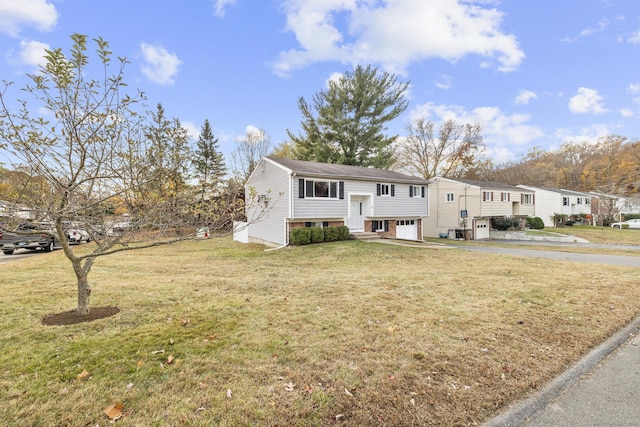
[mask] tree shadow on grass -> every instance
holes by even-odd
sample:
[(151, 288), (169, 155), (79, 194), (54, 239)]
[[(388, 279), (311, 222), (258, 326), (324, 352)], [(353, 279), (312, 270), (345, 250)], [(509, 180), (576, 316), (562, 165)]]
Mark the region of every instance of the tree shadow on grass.
[(92, 308), (87, 315), (79, 315), (75, 309), (65, 312), (48, 315), (42, 319), (42, 324), (46, 326), (58, 326), (71, 325), (85, 322), (89, 322), (110, 317), (116, 314), (121, 310), (117, 307), (100, 307)]

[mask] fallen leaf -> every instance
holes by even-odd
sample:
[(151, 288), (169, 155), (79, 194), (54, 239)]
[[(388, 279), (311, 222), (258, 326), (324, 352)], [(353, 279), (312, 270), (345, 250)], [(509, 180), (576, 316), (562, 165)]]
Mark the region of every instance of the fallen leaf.
[(113, 404), (104, 409), (104, 413), (109, 419), (113, 421), (117, 420), (123, 416), (123, 412), (122, 411), (123, 405), (121, 404)]
[(166, 363), (169, 364), (171, 364), (174, 360), (174, 356), (170, 355), (169, 355)]
[(353, 395), (349, 390), (345, 388), (345, 394), (351, 397), (353, 397)]
[(89, 378), (89, 372), (87, 370), (83, 370), (80, 374), (77, 375), (77, 378), (78, 380), (87, 379)]
[(137, 366), (140, 367), (145, 363), (141, 360), (140, 359), (137, 363)]
[(156, 350), (151, 352), (151, 354), (156, 354), (163, 353), (166, 351), (163, 349), (159, 350)]
[(286, 390), (290, 392), (292, 392), (294, 390), (295, 386), (292, 382), (290, 382), (284, 385)]
[(227, 398), (231, 398), (232, 397), (232, 393), (231, 389), (227, 389)]

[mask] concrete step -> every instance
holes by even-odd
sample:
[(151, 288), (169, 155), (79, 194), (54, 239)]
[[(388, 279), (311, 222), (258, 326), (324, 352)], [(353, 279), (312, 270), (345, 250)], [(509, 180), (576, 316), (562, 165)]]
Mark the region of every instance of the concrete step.
[(372, 232), (356, 232), (350, 234), (353, 239), (360, 240), (377, 240), (381, 239), (381, 237), (378, 233)]

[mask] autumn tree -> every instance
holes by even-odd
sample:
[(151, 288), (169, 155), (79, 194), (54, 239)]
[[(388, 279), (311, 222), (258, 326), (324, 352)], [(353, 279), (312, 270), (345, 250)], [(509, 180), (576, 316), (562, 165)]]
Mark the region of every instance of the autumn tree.
[(480, 161), (480, 156), (484, 147), (480, 124), (463, 124), (452, 120), (448, 120), (441, 124), (437, 131), (434, 123), (424, 118), (418, 118), (407, 128), (409, 135), (398, 143), (399, 152), (396, 167), (427, 179), (437, 176), (446, 177), (462, 177)]
[[(178, 164), (171, 149), (161, 154), (171, 159), (166, 162), (149, 161), (149, 155), (160, 156), (148, 138), (151, 124), (144, 106), (144, 96), (139, 92), (132, 95), (125, 93), (124, 72), (127, 62), (123, 57), (112, 63), (113, 56), (108, 43), (101, 38), (95, 39), (95, 57), (90, 58), (87, 35), (73, 34), (70, 52), (66, 55), (61, 48), (46, 51), (45, 63), (36, 73), (27, 75), (29, 81), (23, 91), (24, 99), (10, 98), (11, 83), (6, 83), (0, 94), (0, 149), (10, 154), (7, 158), (15, 159), (12, 169), (21, 171), (21, 181), (13, 188), (19, 188), (27, 182), (46, 182), (46, 192), (18, 191), (9, 200), (27, 207), (37, 219), (52, 221), (56, 228), (52, 232), (71, 264), (77, 281), (77, 312), (81, 315), (89, 314), (91, 289), (88, 277), (96, 259), (119, 251), (139, 249), (195, 237), (194, 219), (183, 215), (183, 205), (170, 210), (165, 197), (150, 197), (140, 200), (156, 183), (157, 164)], [(72, 221), (88, 231), (95, 242), (76, 251), (66, 240), (64, 224)], [(129, 227), (119, 234), (110, 232), (114, 219), (107, 212), (113, 208), (126, 211)], [(177, 121), (169, 122), (167, 129), (175, 148), (183, 147), (185, 135)], [(168, 124), (156, 117), (155, 123)]]
[(357, 66), (355, 70), (344, 73), (339, 79), (330, 81), (328, 89), (322, 90), (314, 95), (311, 106), (302, 96), (297, 103), (303, 118), (301, 123), (302, 133), (296, 134), (287, 129), (288, 136), (294, 144), (297, 159), (358, 166), (371, 166), (379, 168), (390, 168), (395, 161), (392, 145), (398, 135), (385, 135), (386, 125), (406, 110), (408, 103), (405, 99), (405, 93), (409, 83), (398, 81), (395, 75), (379, 72), (376, 68)]

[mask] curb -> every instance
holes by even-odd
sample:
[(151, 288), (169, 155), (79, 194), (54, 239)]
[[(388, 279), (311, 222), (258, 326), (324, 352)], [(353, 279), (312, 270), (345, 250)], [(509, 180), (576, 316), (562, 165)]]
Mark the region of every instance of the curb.
[(532, 396), (512, 406), (505, 412), (497, 416), (483, 425), (483, 427), (518, 427), (543, 409), (553, 400), (582, 377), (591, 371), (610, 354), (626, 342), (640, 327), (640, 318), (639, 316), (623, 329), (594, 349), (573, 366)]

